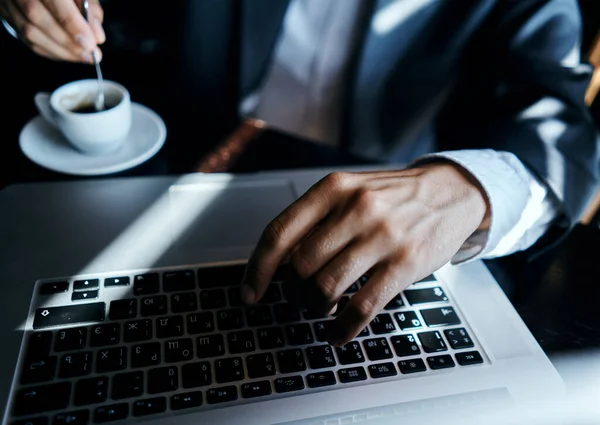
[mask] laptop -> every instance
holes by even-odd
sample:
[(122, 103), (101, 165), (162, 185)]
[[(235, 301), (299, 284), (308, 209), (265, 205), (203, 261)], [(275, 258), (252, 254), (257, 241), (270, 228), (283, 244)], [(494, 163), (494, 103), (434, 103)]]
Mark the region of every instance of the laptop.
[[(243, 306), (238, 292), (245, 263), (267, 223), (330, 170), (320, 169), (261, 173), (238, 176), (226, 174), (96, 180), (11, 186), (0, 193), (0, 281), (3, 285), (0, 309), (0, 388), (4, 425), (73, 425), (142, 422), (150, 424), (253, 424), (466, 423), (478, 413), (511, 406), (531, 406), (532, 400), (551, 402), (565, 395), (562, 380), (483, 263), (478, 261), (459, 266), (448, 265), (398, 294), (355, 340), (340, 349), (329, 346), (324, 338), (332, 317), (317, 317), (290, 304), (283, 290), (288, 274), (284, 266), (278, 271), (264, 299), (256, 306)], [(342, 303), (369, 281), (366, 275), (347, 290)]]

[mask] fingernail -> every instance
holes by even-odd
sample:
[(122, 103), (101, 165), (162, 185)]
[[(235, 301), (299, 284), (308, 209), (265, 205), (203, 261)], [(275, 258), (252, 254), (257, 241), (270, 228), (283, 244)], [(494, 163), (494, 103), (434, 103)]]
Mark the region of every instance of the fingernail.
[(96, 58), (97, 61), (100, 62), (102, 61), (103, 55), (102, 51), (98, 48), (96, 47), (94, 50), (94, 51)]
[(95, 18), (92, 22), (92, 25), (98, 39), (98, 43), (102, 43), (106, 40), (106, 36), (101, 23), (99, 19)]
[(247, 284), (243, 284), (241, 290), (241, 297), (243, 301), (247, 304), (253, 304), (255, 300), (256, 294), (254, 290), (251, 286)]
[(92, 63), (92, 58), (91, 53), (87, 52), (85, 52), (81, 54), (81, 56), (82, 60), (89, 63)]
[(335, 340), (331, 342), (330, 341), (330, 345), (334, 346), (335, 347), (339, 347), (343, 346), (343, 342), (340, 340)]
[(76, 37), (77, 42), (81, 45), (81, 47), (87, 51), (89, 51), (93, 50), (96, 45), (94, 41), (88, 36), (84, 34), (78, 34)]
[(337, 304), (327, 313), (327, 316), (331, 316), (335, 314), (337, 310), (338, 307)]

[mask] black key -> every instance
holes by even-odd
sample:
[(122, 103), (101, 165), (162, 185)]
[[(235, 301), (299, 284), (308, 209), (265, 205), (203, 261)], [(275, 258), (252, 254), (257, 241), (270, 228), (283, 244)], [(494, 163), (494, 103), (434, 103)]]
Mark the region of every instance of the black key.
[(263, 353), (257, 354), (250, 355), (246, 357), (246, 363), (249, 377), (254, 379), (262, 377), (275, 375), (276, 371), (273, 355), (270, 353)]
[(281, 291), (279, 285), (275, 283), (271, 283), (268, 287), (264, 295), (259, 302), (262, 304), (271, 304), (276, 303), (282, 300)]
[(148, 371), (148, 385), (147, 390), (149, 394), (155, 394), (165, 392), (173, 391), (177, 390), (179, 385), (178, 380), (178, 371), (176, 366), (169, 366), (171, 367), (156, 368)]
[(260, 305), (256, 306), (251, 306), (246, 309), (246, 317), (248, 326), (267, 326), (273, 324), (273, 318), (270, 306), (264, 305)]
[(232, 354), (236, 354), (254, 351), (256, 349), (255, 344), (253, 331), (249, 330), (244, 331), (232, 332), (228, 334), (228, 340), (229, 352)]
[(420, 354), (420, 349), (416, 341), (414, 336), (409, 334), (410, 335), (403, 335), (395, 336), (391, 338), (391, 342), (398, 357), (402, 357)]
[(182, 338), (184, 339), (170, 340), (164, 342), (164, 359), (166, 363), (171, 363), (187, 361), (193, 359), (193, 342), (191, 338)]
[(192, 292), (185, 292), (187, 293), (175, 294), (171, 295), (171, 312), (176, 313), (189, 312), (197, 310), (198, 306), (196, 293)]
[(297, 324), (289, 325), (285, 327), (288, 343), (288, 344), (293, 346), (297, 345), (301, 345), (312, 344), (314, 340), (311, 329), (309, 324), (305, 323)]
[(425, 364), (421, 358), (416, 358), (412, 359), (403, 360), (398, 362), (398, 367), (402, 374), (407, 374), (426, 371), (426, 367)]
[(456, 325), (461, 323), (461, 322), (453, 307), (445, 307), (443, 308), (439, 308), (423, 310), (420, 311), (423, 318), (428, 326), (432, 327), (435, 326), (441, 326)]
[(474, 343), (467, 332), (465, 328), (459, 328), (446, 330), (444, 332), (448, 341), (450, 345), (453, 349), (461, 349), (474, 347)]
[(120, 341), (120, 323), (110, 323), (107, 324), (95, 326), (91, 328), (90, 343), (91, 347), (96, 347), (114, 345), (118, 344)]
[(236, 265), (224, 266), (201, 268), (197, 270), (198, 281), (200, 288), (211, 288), (229, 286), (235, 286), (240, 287), (245, 272), (246, 264)]
[(16, 394), (13, 409), (13, 415), (18, 416), (28, 415), (62, 409), (68, 407), (70, 398), (71, 388), (71, 383), (67, 382), (56, 383), (40, 386), (30, 387), (19, 390)]
[(345, 308), (348, 303), (350, 298), (347, 296), (343, 296), (345, 297), (341, 297), (337, 304), (337, 308), (334, 314), (336, 317), (340, 315), (341, 313)]
[(78, 280), (74, 282), (73, 286), (73, 290), (76, 291), (83, 291), (94, 290), (99, 288), (99, 279), (90, 279), (86, 280)]
[(123, 277), (118, 277), (106, 278), (104, 281), (104, 286), (107, 287), (128, 286), (130, 283), (130, 278), (127, 276), (121, 276)]
[(408, 302), (412, 305), (424, 303), (440, 302), (447, 302), (448, 298), (444, 292), (440, 287), (433, 287), (435, 288), (417, 289), (405, 290), (404, 293), (406, 297)]
[(289, 277), (291, 272), (291, 268), (289, 264), (284, 264), (279, 266), (276, 270), (272, 279), (272, 282), (282, 282), (288, 279), (289, 279)]
[(397, 375), (396, 369), (392, 361), (387, 363), (373, 364), (368, 366), (369, 373), (372, 378), (380, 378), (393, 376)]
[(69, 289), (69, 282), (66, 282), (53, 282), (45, 283), (40, 286), (39, 293), (41, 295), (50, 295), (54, 294), (67, 292)]
[(241, 296), (240, 288), (238, 287), (231, 287), (227, 289), (227, 297), (229, 302), (229, 306), (232, 307), (244, 307), (245, 303), (242, 301)]
[(281, 324), (286, 323), (296, 322), (301, 320), (300, 312), (297, 308), (288, 303), (279, 303), (273, 305), (273, 308), (276, 321)]
[(119, 346), (121, 347), (117, 347), (106, 349), (101, 349), (97, 352), (96, 363), (96, 371), (100, 373), (116, 371), (125, 369), (127, 366), (127, 347)]
[(441, 335), (438, 331), (433, 331), (429, 332), (422, 332), (418, 334), (419, 339), (423, 348), (426, 353), (430, 353), (442, 351), (446, 351), (447, 347)]
[(135, 276), (134, 281), (134, 295), (138, 296), (143, 295), (150, 295), (158, 293), (160, 289), (159, 280), (159, 275), (156, 273), (148, 273), (150, 274), (139, 275)]
[(248, 383), (242, 385), (241, 388), (242, 398), (252, 398), (264, 396), (269, 395), (272, 393), (271, 385), (269, 381), (260, 381), (256, 382)]
[(45, 357), (49, 355), (50, 353), (52, 341), (52, 331), (46, 331), (44, 332), (36, 332), (31, 334), (28, 340), (26, 358), (33, 359)]
[(87, 330), (88, 329), (81, 327), (77, 328), (73, 328), (61, 330), (56, 333), (56, 337), (54, 349), (58, 352), (69, 351), (74, 351), (82, 349), (86, 346)]
[(224, 289), (212, 289), (200, 292), (200, 305), (202, 310), (217, 309), (226, 307), (226, 295)]
[(375, 338), (373, 339), (368, 339), (363, 341), (363, 345), (365, 349), (367, 355), (370, 360), (375, 361), (389, 358), (393, 357), (391, 349), (386, 339), (387, 338)]
[(385, 310), (394, 310), (400, 308), (404, 306), (404, 302), (401, 293), (399, 293), (385, 306)]
[(236, 381), (243, 380), (245, 376), (244, 374), (243, 363), (241, 357), (232, 357), (234, 358), (217, 359), (215, 362), (215, 377), (217, 383), (226, 383)]
[(70, 378), (80, 376), (84, 376), (90, 374), (92, 369), (93, 353), (90, 351), (76, 353), (63, 355), (61, 359), (59, 370), (59, 378)]
[(292, 376), (288, 377), (280, 378), (275, 379), (274, 383), (276, 392), (283, 393), (301, 390), (305, 388), (304, 383), (302, 376)]
[(78, 301), (98, 298), (98, 290), (91, 290), (89, 291), (72, 292), (72, 301)]
[(325, 371), (323, 372), (319, 372), (311, 373), (306, 376), (308, 387), (313, 388), (321, 387), (326, 386), (335, 385), (337, 382), (333, 371)]
[(359, 337), (365, 337), (370, 335), (370, 333), (367, 326), (356, 336)]
[(123, 399), (133, 397), (138, 397), (142, 395), (144, 390), (143, 382), (144, 375), (142, 371), (138, 372), (124, 373), (114, 375), (112, 382), (112, 391), (111, 398), (115, 400)]
[(226, 387), (212, 388), (208, 390), (206, 396), (208, 404), (216, 404), (226, 402), (235, 401), (238, 397), (237, 390), (236, 386), (224, 386)]
[(108, 388), (109, 380), (107, 377), (101, 376), (102, 377), (97, 377), (79, 380), (76, 384), (75, 389), (75, 395), (74, 402), (75, 406), (80, 406), (98, 403), (101, 403), (107, 400), (108, 396)]
[(358, 291), (359, 290), (358, 283), (354, 282), (350, 287), (348, 287), (344, 293), (345, 294), (352, 294)]
[(282, 373), (286, 373), (301, 372), (306, 369), (306, 363), (304, 360), (304, 356), (301, 349), (296, 349), (292, 350), (279, 351), (277, 354), (277, 362), (279, 365), (279, 371)]
[(242, 310), (240, 309), (230, 309), (217, 312), (217, 321), (218, 329), (223, 331), (230, 330), (238, 329), (242, 328), (244, 324)]
[(182, 384), (183, 388), (193, 388), (210, 385), (212, 382), (211, 366), (209, 362), (197, 362), (187, 364), (182, 367)]
[(59, 414), (55, 416), (52, 425), (88, 425), (90, 415), (89, 410), (78, 410)]
[(110, 405), (97, 407), (94, 412), (94, 423), (105, 423), (120, 420), (126, 419), (129, 413), (129, 407), (127, 403), (121, 403)]
[(183, 326), (183, 316), (179, 315), (175, 316), (163, 317), (156, 319), (156, 334), (158, 338), (170, 338), (183, 335), (184, 331)]
[(187, 315), (187, 334), (192, 334), (209, 333), (215, 330), (213, 315), (213, 312), (203, 312), (201, 313), (195, 313)]
[(41, 417), (30, 418), (32, 419), (26, 419), (13, 421), (9, 424), (11, 425), (48, 425), (49, 421), (48, 422), (48, 417), (44, 416), (39, 416)]
[(167, 313), (167, 295), (158, 295), (156, 296), (146, 297), (141, 299), (141, 315), (146, 316), (163, 315)]
[(197, 338), (197, 358), (205, 358), (221, 356), (225, 354), (225, 347), (223, 335), (219, 334), (211, 334), (213, 335), (201, 336)]
[(455, 353), (455, 356), (457, 361), (461, 366), (465, 366), (483, 363), (483, 359), (478, 351), (472, 351), (468, 352)]
[(414, 311), (404, 311), (406, 312), (395, 313), (395, 318), (401, 330), (423, 327), (421, 322)]
[(182, 271), (177, 271), (167, 272), (163, 273), (163, 288), (165, 292), (186, 291), (190, 291), (195, 289), (194, 273), (190, 270), (184, 270)]
[(325, 321), (320, 321), (313, 323), (313, 327), (315, 335), (317, 341), (324, 342), (328, 342), (329, 333), (331, 332), (333, 321), (331, 320), (323, 320)]
[(170, 400), (170, 408), (173, 410), (181, 410), (201, 406), (203, 402), (202, 391), (194, 391), (185, 393), (173, 395)]
[(159, 342), (150, 343), (142, 344), (132, 347), (131, 358), (131, 366), (134, 368), (150, 366), (156, 365), (160, 364), (161, 360), (161, 346)]
[(259, 348), (265, 350), (276, 348), (280, 348), (285, 346), (285, 342), (282, 328), (274, 327), (270, 327), (272, 328), (259, 329), (257, 333)]
[(364, 362), (365, 360), (363, 353), (360, 346), (360, 343), (356, 341), (351, 341), (351, 342), (341, 347), (337, 347), (336, 350), (340, 363), (343, 365), (358, 363)]
[(306, 365), (303, 354), (301, 349), (294, 349), (290, 350), (279, 351), (277, 354), (277, 359), (279, 367), (279, 371), (283, 374), (298, 372), (306, 370)]
[(34, 329), (80, 323), (91, 323), (104, 321), (105, 317), (105, 303), (101, 302), (82, 305), (77, 305), (57, 307), (40, 308), (36, 310), (33, 326)]
[(366, 373), (363, 367), (359, 366), (360, 367), (355, 367), (343, 369), (338, 370), (338, 375), (340, 382), (345, 383), (355, 382), (364, 380), (368, 379)]
[(20, 383), (25, 384), (38, 383), (52, 380), (55, 375), (57, 360), (57, 356), (45, 356), (37, 359), (32, 357), (27, 359), (23, 365), (23, 366), (20, 378)]
[(326, 312), (314, 310), (306, 310), (302, 312), (302, 314), (305, 320), (308, 320), (323, 319), (328, 317), (326, 313)]
[(151, 398), (139, 400), (135, 401), (132, 406), (132, 412), (133, 416), (137, 417), (158, 414), (166, 411), (167, 406), (165, 397), (154, 397), (156, 398)]
[(432, 282), (436, 282), (436, 279), (433, 274), (430, 274), (430, 275), (424, 278), (417, 282), (415, 282), (415, 284), (422, 283)]
[(143, 319), (141, 320), (125, 322), (124, 327), (124, 342), (135, 342), (148, 340), (152, 338), (152, 319)]
[(378, 335), (381, 334), (391, 333), (395, 331), (396, 328), (390, 315), (386, 313), (382, 314), (378, 314), (370, 323), (373, 333)]
[(333, 353), (332, 347), (329, 345), (323, 345), (319, 346), (314, 346), (306, 348), (307, 359), (308, 357), (308, 363), (311, 369), (316, 369), (327, 368), (336, 366), (336, 362)]
[(455, 363), (450, 355), (442, 355), (438, 356), (427, 357), (427, 360), (429, 367), (434, 370), (455, 367)]
[(115, 300), (110, 302), (109, 319), (114, 320), (129, 319), (137, 317), (137, 299), (121, 299), (119, 300)]

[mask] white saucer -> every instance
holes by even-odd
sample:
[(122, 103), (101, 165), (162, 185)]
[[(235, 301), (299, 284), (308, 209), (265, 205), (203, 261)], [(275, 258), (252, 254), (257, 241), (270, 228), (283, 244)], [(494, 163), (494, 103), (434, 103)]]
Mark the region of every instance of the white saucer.
[(29, 159), (41, 166), (57, 172), (75, 175), (84, 175), (88, 176), (114, 173), (132, 168), (148, 160), (160, 150), (166, 140), (166, 126), (158, 114), (146, 107), (132, 102), (132, 127), (127, 139), (123, 145), (116, 151), (108, 154), (96, 156), (84, 154), (72, 147), (60, 133), (40, 116), (35, 117), (26, 124), (20, 134), (19, 142), (22, 151)]

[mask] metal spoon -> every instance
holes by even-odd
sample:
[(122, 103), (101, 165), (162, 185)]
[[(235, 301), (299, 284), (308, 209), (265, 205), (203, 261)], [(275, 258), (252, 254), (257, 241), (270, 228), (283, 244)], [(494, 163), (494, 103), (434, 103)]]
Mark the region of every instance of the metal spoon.
[[(98, 91), (95, 100), (94, 104), (96, 111), (103, 111), (105, 108), (104, 90), (103, 83), (103, 78), (101, 69), (94, 50), (91, 54), (92, 54), (93, 63), (95, 67), (97, 75), (98, 81)], [(83, 14), (87, 22), (89, 22), (89, 5), (88, 0), (83, 0)]]

